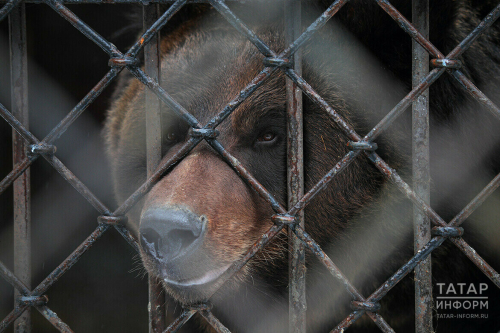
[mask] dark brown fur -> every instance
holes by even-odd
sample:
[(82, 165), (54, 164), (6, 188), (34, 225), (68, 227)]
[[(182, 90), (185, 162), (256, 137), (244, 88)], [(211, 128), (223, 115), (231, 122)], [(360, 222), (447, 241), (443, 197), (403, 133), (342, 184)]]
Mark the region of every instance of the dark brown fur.
[[(353, 42), (343, 28), (333, 25), (318, 33), (304, 51), (304, 77), (322, 97), (363, 136), (407, 92), (409, 75), (408, 38), (377, 6), (365, 8), (354, 1), (340, 12), (339, 18), (366, 46)], [(409, 258), (412, 252), (410, 207), (365, 157), (359, 157), (306, 208), (306, 230), (327, 252), (364, 295), (368, 295)], [(188, 275), (196, 269), (203, 271), (227, 265), (243, 256), (247, 250), (272, 224), (269, 217), (274, 213), (206, 143), (202, 143), (158, 182), (144, 200), (130, 214), (131, 228), (138, 230), (141, 212), (148, 208), (169, 206), (190, 210), (208, 219), (208, 231), (202, 252), (197, 260), (176, 268)], [(203, 124), (212, 118), (263, 69), (262, 56), (253, 45), (209, 9), (205, 14), (183, 24), (162, 41), (162, 87)], [(282, 73), (272, 77), (218, 127), (220, 142), (284, 205), (286, 197), (285, 77)], [(228, 326), (239, 331), (282, 331), (286, 326), (286, 304), (283, 300), (288, 282), (287, 268), (286, 238), (283, 234), (238, 273), (234, 283), (228, 285), (212, 299), (216, 304), (216, 312)], [(145, 151), (144, 86), (132, 80), (118, 95), (108, 114), (106, 134), (118, 201), (122, 202), (146, 179)], [(305, 97), (305, 146), (306, 190), (310, 188), (348, 152), (348, 138), (323, 110)], [(348, 311), (349, 298), (312, 256), (309, 260), (309, 327), (311, 332), (330, 330)], [(432, 26), (450, 38), (436, 37), (436, 45), (445, 53), (464, 36), (462, 27), (477, 23), (478, 14), (465, 5), (450, 1), (432, 2), (433, 10), (442, 9), (446, 18)], [(378, 140), (381, 155), (405, 176), (407, 167), (408, 123), (403, 118)], [(408, 278), (384, 299), (382, 313), (395, 328), (407, 329), (412, 327), (412, 303), (405, 299), (413, 292)], [(447, 77), (436, 83), (431, 91), (433, 108), (439, 121), (455, 116), (453, 112), (470, 98), (456, 90), (456, 84)], [(246, 20), (271, 48), (279, 54), (284, 45), (280, 20), (257, 17)], [(175, 133), (177, 139), (164, 142), (164, 159), (171, 157), (185, 141), (188, 126), (164, 109), (164, 133)], [(498, 48), (497, 30), (492, 30), (472, 52), (499, 74), (497, 54), (492, 56), (489, 51)], [(201, 302), (221, 285), (216, 283), (208, 287), (187, 291), (166, 285), (166, 290), (181, 303)], [(161, 268), (142, 254), (147, 271), (161, 277)], [(258, 137), (270, 131), (276, 133), (278, 140), (271, 145), (260, 142)], [(452, 260), (461, 256), (444, 247), (435, 252)], [(480, 70), (467, 67), (463, 70), (474, 79), (485, 76)], [(365, 56), (367, 46), (382, 63)], [(438, 265), (435, 276), (442, 281), (447, 272), (440, 271)], [(373, 74), (374, 83), (365, 83), (367, 71)], [(408, 8), (403, 0), (399, 7), (407, 15)], [(488, 81), (488, 87), (499, 85), (499, 81)], [(461, 17), (465, 10), (471, 19)], [(331, 30), (341, 39), (332, 38)]]

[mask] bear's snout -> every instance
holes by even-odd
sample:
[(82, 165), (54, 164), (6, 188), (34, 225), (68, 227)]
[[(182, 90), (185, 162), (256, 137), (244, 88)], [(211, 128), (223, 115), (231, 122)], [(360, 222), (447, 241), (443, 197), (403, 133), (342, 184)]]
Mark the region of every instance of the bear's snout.
[(182, 260), (198, 250), (204, 239), (207, 221), (205, 216), (199, 216), (188, 210), (170, 207), (164, 208), (154, 208), (145, 211), (141, 219), (140, 234), (140, 240), (141, 246), (147, 255), (156, 261), (167, 263), (175, 259)]

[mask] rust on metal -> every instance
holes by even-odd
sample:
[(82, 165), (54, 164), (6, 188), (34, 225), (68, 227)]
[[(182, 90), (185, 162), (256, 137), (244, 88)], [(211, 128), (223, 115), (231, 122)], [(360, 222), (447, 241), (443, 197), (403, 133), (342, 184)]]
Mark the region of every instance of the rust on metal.
[(450, 237), (460, 237), (464, 234), (464, 229), (460, 227), (433, 227), (431, 230), (433, 236)]
[(97, 217), (98, 223), (106, 224), (114, 226), (119, 225), (124, 225), (125, 222), (126, 224), (127, 218), (126, 216), (108, 216), (105, 215)]
[[(11, 102), (13, 115), (27, 131), (29, 127), (28, 96), (28, 72), (25, 5), (23, 3), (12, 9), (9, 18), (10, 48), (11, 76)], [(13, 183), (13, 198), (14, 210), (13, 214), (14, 254), (14, 273), (27, 289), (31, 288), (31, 184), (30, 169), (25, 169)], [(12, 129), (13, 168), (28, 159), (27, 144), (23, 137), (16, 131)], [(14, 323), (15, 331), (31, 333), (31, 309), (27, 309)], [(22, 297), (22, 293), (16, 289), (14, 293), (14, 300)]]
[(432, 59), (430, 62), (432, 66), (436, 67), (453, 69), (457, 69), (462, 67), (462, 63), (460, 60), (443, 58), (445, 59)]
[[(489, 99), (460, 71), (461, 63), (457, 59), (500, 15), (500, 4), (461, 42), (446, 57), (429, 42), (426, 30), (418, 22), (424, 22), (429, 9), (421, 7), (416, 8), (418, 18), (413, 25), (386, 0), (375, 0), (411, 37), (421, 49), (418, 53), (420, 67), (414, 70), (414, 88), (363, 139), (301, 76), (299, 50), (348, 0), (337, 0), (302, 33), (294, 27), (293, 38), (286, 41), (287, 47), (278, 55), (236, 16), (222, 0), (178, 0), (160, 17), (149, 1), (125, 0), (44, 0), (56, 11), (87, 37), (103, 49), (110, 57), (109, 64), (112, 68), (61, 122), (41, 142), (30, 132), (21, 115), (9, 113), (0, 103), (0, 114), (16, 132), (16, 141), (20, 144), (13, 149), (20, 155), (12, 171), (0, 182), (0, 193), (13, 183), (21, 183), (25, 189), (29, 166), (41, 155), (99, 212), (97, 229), (64, 261), (32, 291), (19, 277), (0, 263), (0, 275), (15, 287), (20, 295), (14, 309), (0, 324), (0, 332), (22, 315), (30, 306), (34, 307), (61, 332), (73, 331), (44, 304), (48, 299), (43, 295), (95, 242), (112, 225), (137, 250), (139, 244), (123, 225), (124, 216), (152, 187), (165, 173), (169, 171), (203, 140), (210, 144), (247, 184), (269, 203), (276, 213), (271, 218), (275, 223), (248, 251), (243, 258), (233, 264), (221, 277), (225, 283), (287, 226), (291, 231), (291, 237), (299, 240), (291, 248), (291, 285), (299, 285), (304, 281), (303, 250), (295, 251), (301, 247), (307, 247), (345, 287), (352, 297), (353, 312), (332, 331), (342, 332), (366, 313), (383, 332), (394, 331), (378, 313), (380, 300), (403, 278), (428, 258), (432, 251), (448, 239), (458, 247), (500, 288), (500, 275), (472, 248), (462, 239), (463, 229), (458, 226), (500, 185), (500, 174), (448, 224), (429, 206), (425, 186), (414, 185), (412, 190), (389, 165), (374, 152), (376, 145), (373, 141), (386, 129), (413, 103), (418, 104), (421, 99), (426, 99), (425, 91), (446, 71), (456, 79), (468, 93), (486, 107), (491, 113), (500, 119), (500, 109)], [(397, 271), (368, 298), (364, 298), (309, 235), (305, 231), (302, 219), (303, 209), (334, 177), (348, 166), (362, 151), (386, 177), (392, 181), (414, 204), (421, 220), (429, 219), (434, 225), (432, 240), (430, 232), (418, 230), (416, 254)], [(191, 126), (191, 136), (172, 158), (161, 161), (161, 148), (158, 154), (158, 131), (149, 133), (148, 124), (148, 150), (156, 151), (148, 161), (148, 180), (113, 213), (56, 157), (54, 143), (109, 84), (124, 67), (148, 87), (147, 91), (159, 110), (158, 98), (167, 105)], [(295, 142), (290, 138), (289, 170), (290, 174), (288, 212), (254, 177), (246, 168), (217, 141), (216, 128), (245, 100), (279, 68), (288, 76), (291, 89), (288, 98), (289, 112), (288, 133), (300, 133), (301, 120), (299, 115), (301, 91), (329, 114), (352, 141), (348, 145), (351, 150), (316, 184), (305, 195), (301, 189), (300, 140)], [(230, 102), (204, 126), (169, 95), (159, 84), (158, 51), (155, 37), (160, 30), (181, 7), (187, 2), (209, 2), (242, 34), (248, 38), (265, 57), (263, 70)], [(157, 15), (148, 17), (149, 27), (132, 47), (124, 54), (92, 29), (63, 4), (74, 3), (142, 3), (148, 12)], [(187, 306), (186, 310), (164, 330), (161, 304), (153, 304), (152, 331), (175, 332), (198, 311), (218, 332), (228, 332), (227, 328), (213, 315), (208, 304)], [(290, 297), (291, 314), (291, 327), (299, 332), (305, 331), (305, 305), (303, 288), (299, 286)], [(140, 69), (136, 57), (143, 46), (148, 58), (157, 59), (153, 69)], [(19, 0), (10, 0), (0, 10), (0, 20), (15, 13)], [(287, 26), (298, 23), (297, 12), (293, 12), (296, 2), (287, 7)], [(428, 309), (417, 294), (417, 319), (423, 318)], [(431, 73), (425, 67), (429, 62), (422, 57), (427, 51), (435, 58), (430, 63), (436, 67)], [(418, 152), (417, 160), (428, 163), (426, 152)], [(31, 154), (26, 155), (26, 150), (18, 150), (23, 145), (31, 145)], [(425, 126), (419, 123), (414, 126), (420, 133)], [(20, 214), (26, 216), (28, 210), (19, 209)]]
[(31, 306), (42, 305), (46, 304), (49, 300), (47, 296), (45, 295), (41, 295), (43, 296), (21, 296), (17, 299), (20, 303)]

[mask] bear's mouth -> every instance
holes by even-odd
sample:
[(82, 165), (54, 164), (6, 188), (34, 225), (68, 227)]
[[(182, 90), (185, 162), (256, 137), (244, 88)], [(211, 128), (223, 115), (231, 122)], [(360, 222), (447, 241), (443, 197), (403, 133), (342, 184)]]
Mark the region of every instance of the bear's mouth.
[(227, 271), (231, 264), (229, 264), (222, 267), (211, 270), (198, 277), (182, 279), (174, 280), (167, 278), (162, 279), (166, 284), (171, 285), (178, 287), (186, 287), (199, 286), (209, 284), (216, 281), (221, 275)]

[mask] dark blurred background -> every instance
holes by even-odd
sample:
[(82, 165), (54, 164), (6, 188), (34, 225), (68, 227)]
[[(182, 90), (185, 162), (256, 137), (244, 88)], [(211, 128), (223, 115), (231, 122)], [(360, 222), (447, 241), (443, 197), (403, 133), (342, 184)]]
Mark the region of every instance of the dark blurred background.
[[(147, 311), (147, 278), (143, 278), (133, 250), (115, 230), (111, 229), (46, 293), (50, 299), (48, 306), (76, 332), (146, 332), (148, 328)], [(41, 4), (26, 4), (28, 42), (30, 131), (41, 140), (89, 92), (108, 70), (108, 56), (96, 45), (48, 6)], [(39, 158), (31, 167), (32, 193), (32, 289), (36, 286), (66, 258), (97, 226), (98, 212), (43, 159)], [(109, 170), (106, 162), (101, 131), (105, 113), (114, 85), (108, 88), (56, 142), (57, 156), (111, 211), (116, 208), (111, 186)], [(132, 13), (141, 11), (134, 5), (67, 5), (72, 11), (101, 35), (124, 52), (133, 41), (136, 33), (130, 31)], [(12, 191), (11, 187), (0, 195), (0, 260), (13, 271)], [(8, 19), (0, 22), (0, 102), (10, 110), (10, 74)], [(4, 120), (0, 118), (0, 178), (4, 178), (12, 169), (12, 130)], [(12, 286), (0, 277), (0, 318), (4, 319), (13, 309), (14, 290)], [(35, 310), (32, 310), (33, 332), (57, 332), (55, 328)], [(13, 332), (12, 324), (6, 332)]]

